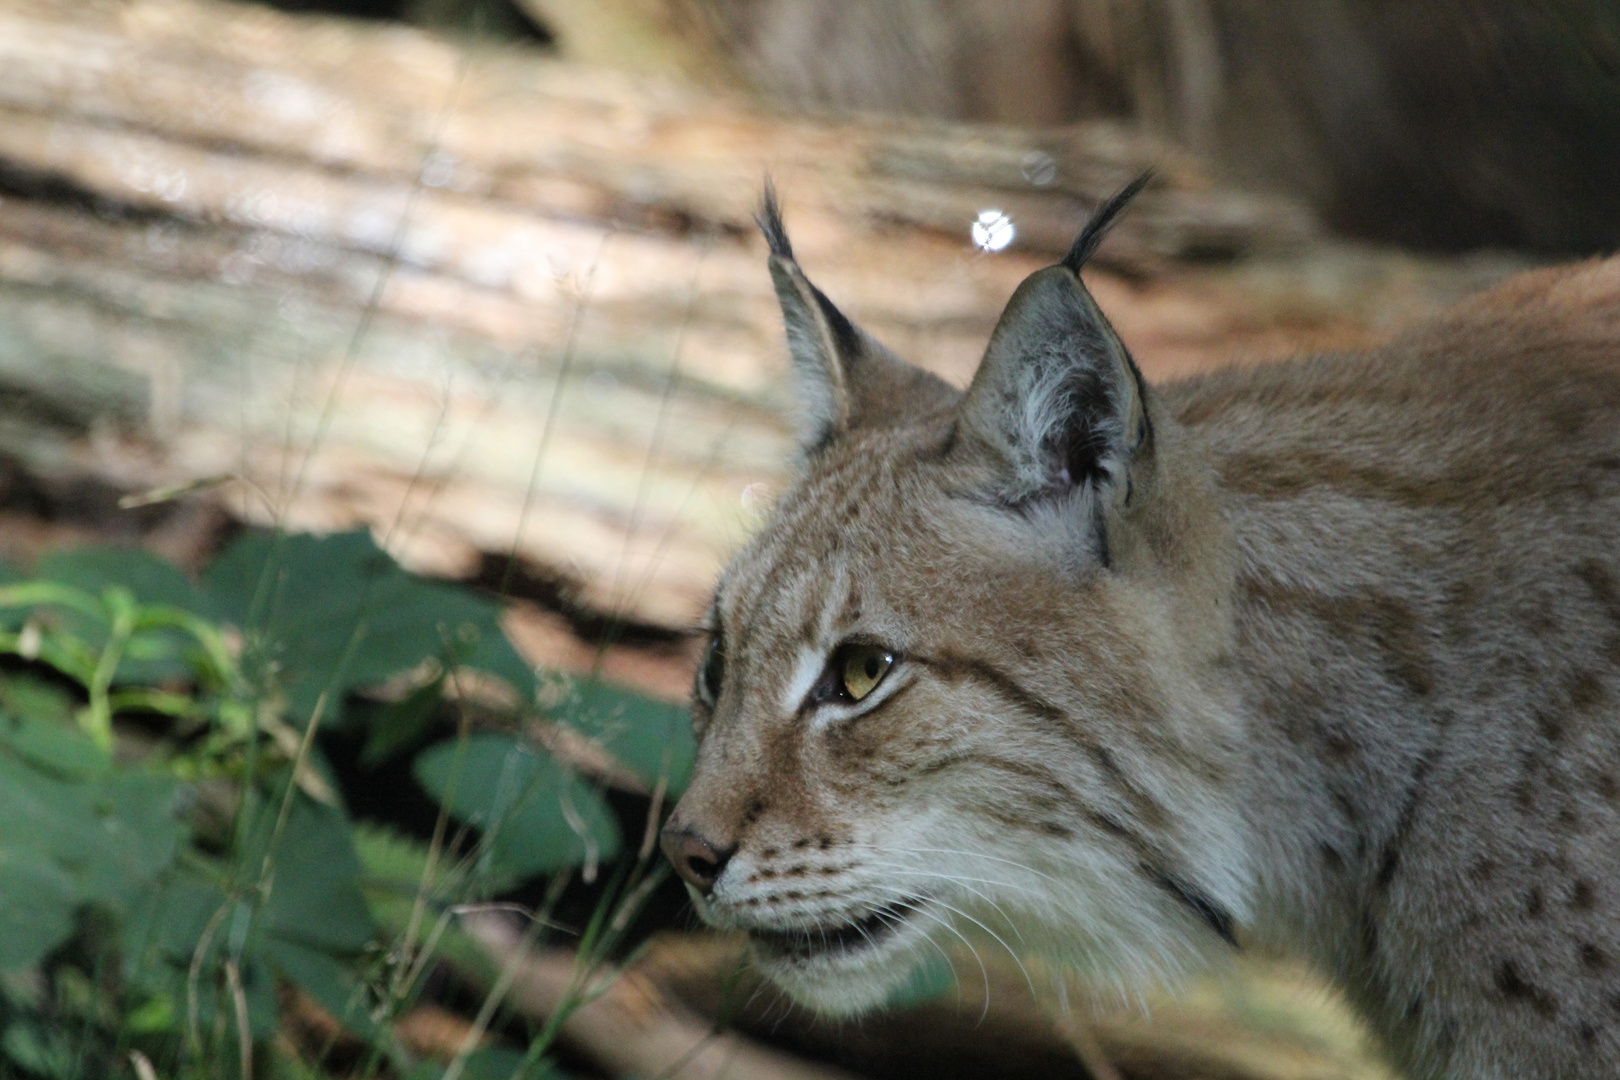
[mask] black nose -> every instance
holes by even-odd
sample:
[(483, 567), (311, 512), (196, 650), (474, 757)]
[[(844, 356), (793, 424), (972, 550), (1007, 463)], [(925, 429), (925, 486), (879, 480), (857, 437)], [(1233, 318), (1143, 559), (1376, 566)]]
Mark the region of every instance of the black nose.
[(689, 827), (678, 825), (672, 821), (663, 828), (661, 835), (661, 848), (681, 878), (705, 895), (709, 893), (724, 868), (734, 849), (721, 850)]

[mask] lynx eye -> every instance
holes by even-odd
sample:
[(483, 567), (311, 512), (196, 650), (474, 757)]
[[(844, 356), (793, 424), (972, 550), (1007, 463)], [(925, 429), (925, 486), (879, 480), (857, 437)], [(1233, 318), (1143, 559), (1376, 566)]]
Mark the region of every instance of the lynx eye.
[(870, 694), (881, 682), (894, 663), (894, 655), (879, 645), (853, 644), (842, 649), (837, 668), (842, 691), (849, 699), (860, 701)]
[(710, 637), (698, 675), (696, 687), (698, 699), (705, 705), (711, 708), (715, 705), (720, 693), (724, 676), (724, 655), (719, 634)]

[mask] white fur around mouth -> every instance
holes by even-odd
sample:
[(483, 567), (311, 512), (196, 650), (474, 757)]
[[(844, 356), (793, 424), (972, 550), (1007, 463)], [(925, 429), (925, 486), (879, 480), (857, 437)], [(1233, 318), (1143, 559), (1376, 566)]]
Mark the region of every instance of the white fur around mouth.
[(798, 928), (752, 928), (748, 935), (756, 948), (772, 959), (791, 962), (806, 962), (825, 957), (851, 957), (874, 950), (892, 938), (921, 901), (916, 899), (903, 899), (873, 910), (864, 916), (846, 923)]

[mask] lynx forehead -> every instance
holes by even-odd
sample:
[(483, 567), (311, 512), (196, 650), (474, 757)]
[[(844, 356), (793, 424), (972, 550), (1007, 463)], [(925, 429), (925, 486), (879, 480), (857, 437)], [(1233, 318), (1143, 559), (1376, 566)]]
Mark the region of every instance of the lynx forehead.
[(1010, 299), (972, 383), (962, 392), (898, 359), (844, 317), (798, 268), (769, 192), (762, 219), (803, 407), (800, 478), (718, 583), (693, 708), (701, 745), (692, 781), (665, 829), (663, 845), (710, 923), (748, 932), (759, 964), (791, 994), (824, 1010), (847, 1012), (878, 1005), (938, 943), (964, 936), (1046, 954), (1104, 980), (1163, 979), (1249, 946), (1295, 953), (1337, 980), (1415, 1078), (1620, 1075), (1620, 261), (1519, 277), (1372, 354), (1289, 361), (1150, 388), (1079, 278), (1081, 268), (1141, 180), (1102, 206), (1061, 263), (1030, 276)]

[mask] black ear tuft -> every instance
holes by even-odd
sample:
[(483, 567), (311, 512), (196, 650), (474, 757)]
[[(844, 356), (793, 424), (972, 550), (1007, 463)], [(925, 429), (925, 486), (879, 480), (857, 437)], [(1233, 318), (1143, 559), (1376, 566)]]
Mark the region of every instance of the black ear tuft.
[(774, 183), (768, 175), (765, 179), (760, 209), (756, 215), (755, 220), (767, 241), (771, 254), (776, 257), (790, 261), (794, 261), (793, 251), (782, 220)]
[[(1155, 171), (1149, 168), (1097, 207), (1060, 264), (1077, 274), (1098, 248), (1106, 233), (1120, 213), (1127, 205), (1153, 178)], [(767, 186), (767, 199), (774, 211), (774, 195)]]

